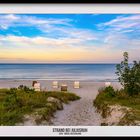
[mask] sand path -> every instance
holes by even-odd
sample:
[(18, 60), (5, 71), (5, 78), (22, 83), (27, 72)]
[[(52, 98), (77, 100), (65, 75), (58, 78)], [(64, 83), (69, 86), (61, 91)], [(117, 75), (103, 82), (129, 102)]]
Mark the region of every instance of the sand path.
[(82, 86), (80, 89), (76, 89), (70, 88), (69, 92), (70, 91), (73, 92), (80, 96), (81, 98), (80, 100), (69, 103), (71, 104), (65, 105), (64, 106), (64, 110), (60, 111), (57, 111), (54, 116), (54, 117), (51, 121), (53, 122), (52, 125), (61, 126), (81, 126), (79, 125), (88, 126), (97, 126), (101, 124), (101, 118), (100, 114), (97, 113), (95, 108), (93, 105), (93, 100), (95, 99), (98, 92), (98, 88), (99, 84), (95, 83), (81, 83), (81, 87)]

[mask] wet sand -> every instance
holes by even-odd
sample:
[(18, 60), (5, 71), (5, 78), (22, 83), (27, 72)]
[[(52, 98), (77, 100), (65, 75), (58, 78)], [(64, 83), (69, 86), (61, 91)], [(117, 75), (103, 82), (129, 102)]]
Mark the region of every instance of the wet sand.
[[(98, 112), (97, 114), (95, 107), (93, 105), (93, 101), (96, 97), (98, 93), (98, 89), (104, 86), (106, 84), (103, 82), (83, 81), (80, 81), (80, 88), (78, 89), (74, 89), (73, 86), (73, 81), (64, 81), (60, 80), (62, 81), (58, 81), (61, 86), (62, 83), (68, 85), (68, 91), (71, 92), (76, 93), (79, 97), (80, 95), (81, 99), (77, 101), (70, 102), (69, 104), (64, 105), (64, 110), (60, 111), (58, 111), (54, 114), (54, 118), (51, 119), (52, 124), (50, 125), (57, 126), (99, 126), (101, 123), (101, 116)], [(0, 83), (0, 88), (8, 88), (17, 87), (20, 85), (25, 85), (31, 87), (32, 85), (32, 81), (30, 80), (1, 80)], [(48, 80), (38, 80), (41, 84), (41, 88), (44, 90), (55, 90), (60, 91), (60, 88), (56, 89), (53, 89), (52, 86), (52, 81), (50, 80), (46, 81)], [(120, 85), (116, 82), (112, 82), (112, 86), (116, 88), (120, 88)]]

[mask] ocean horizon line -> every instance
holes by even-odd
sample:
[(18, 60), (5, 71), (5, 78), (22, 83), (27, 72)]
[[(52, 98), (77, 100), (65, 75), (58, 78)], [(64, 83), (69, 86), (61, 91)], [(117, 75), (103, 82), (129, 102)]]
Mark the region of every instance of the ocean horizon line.
[[(88, 64), (86, 65), (93, 64), (97, 65), (100, 64), (118, 64), (120, 63), (0, 63), (0, 65), (4, 64), (8, 65), (17, 64), (17, 65), (20, 64), (54, 64), (55, 65), (60, 64), (64, 65), (62, 64), (70, 64), (74, 65), (75, 64), (75, 65), (80, 64)], [(131, 64), (133, 63), (128, 63)]]

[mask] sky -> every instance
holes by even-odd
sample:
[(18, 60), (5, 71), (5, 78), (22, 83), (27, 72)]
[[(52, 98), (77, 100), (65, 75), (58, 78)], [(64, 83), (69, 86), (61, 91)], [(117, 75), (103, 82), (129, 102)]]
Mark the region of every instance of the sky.
[(122, 55), (125, 50), (129, 53), (130, 63), (134, 60), (140, 60), (140, 14), (0, 14), (0, 63), (119, 63), (123, 59)]

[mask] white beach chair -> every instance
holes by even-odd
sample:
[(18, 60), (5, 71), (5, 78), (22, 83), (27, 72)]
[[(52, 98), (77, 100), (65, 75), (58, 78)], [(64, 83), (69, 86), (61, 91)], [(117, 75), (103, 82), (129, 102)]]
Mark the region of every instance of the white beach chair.
[(53, 81), (52, 85), (54, 89), (55, 88), (58, 88), (58, 82), (57, 81)]
[(105, 87), (111, 86), (111, 82), (105, 82)]
[(34, 86), (34, 90), (37, 91), (41, 91), (40, 84), (41, 83), (35, 83)]
[(74, 84), (74, 88), (80, 88), (80, 84), (79, 81), (75, 81)]

